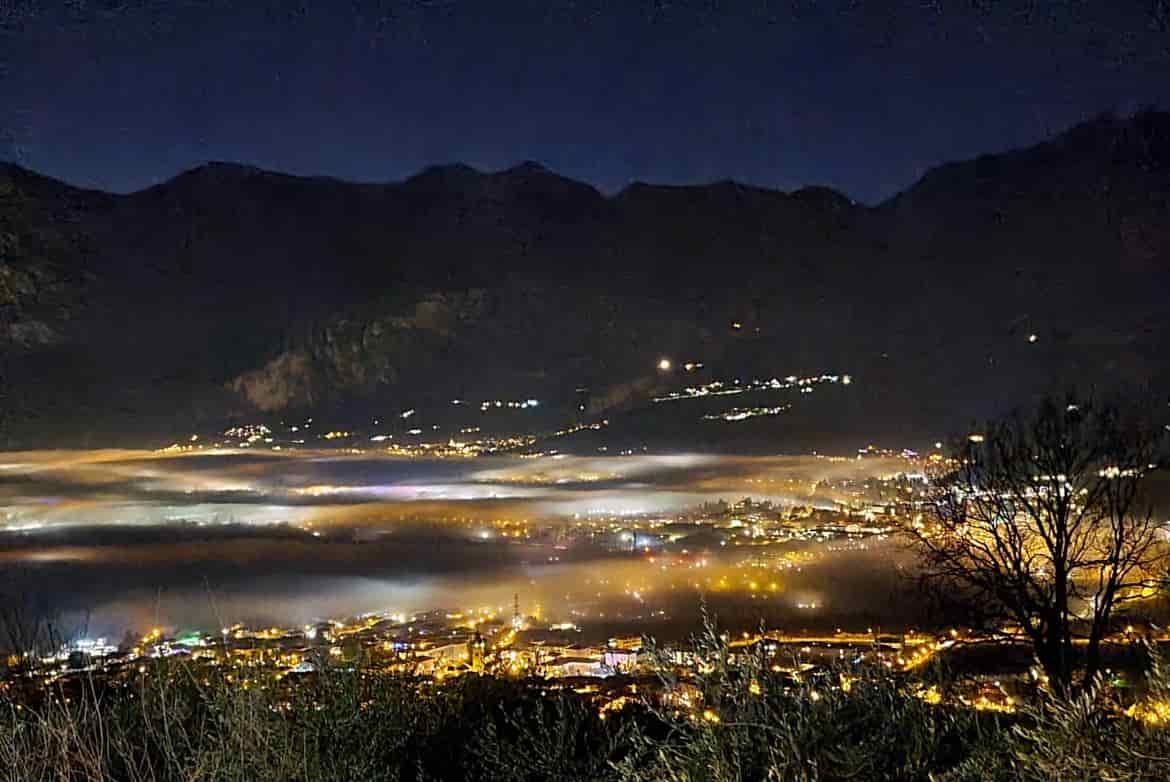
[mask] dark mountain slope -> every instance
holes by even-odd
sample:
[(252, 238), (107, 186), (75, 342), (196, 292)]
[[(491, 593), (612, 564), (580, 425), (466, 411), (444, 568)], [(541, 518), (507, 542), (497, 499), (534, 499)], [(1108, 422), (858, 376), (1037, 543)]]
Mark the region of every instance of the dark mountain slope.
[(592, 416), (635, 404), (683, 379), (653, 371), (659, 356), (704, 362), (706, 378), (850, 371), (859, 381), (832, 412), (832, 431), (905, 439), (1065, 382), (1165, 385), (1170, 364), (1170, 115), (1148, 112), (1129, 118), (1100, 117), (1032, 148), (941, 166), (886, 204), (870, 210), (827, 188), (806, 188), (789, 194), (725, 182), (687, 188), (635, 184), (612, 198), (530, 162), (493, 174), (458, 165), (432, 167), (399, 184), (375, 185), (289, 176), (233, 164), (209, 163), (150, 189), (123, 197), (78, 190), (11, 165), (0, 168), (0, 335), (4, 348), (8, 443), (12, 445), (167, 434), (230, 419), (314, 410), (323, 415), (365, 415), (426, 398), (536, 396), (553, 401), (548, 420), (573, 420), (585, 386)]
[[(945, 357), (985, 355), (984, 374), (1005, 379), (1017, 374), (1103, 385), (1144, 382), (1165, 375), (1170, 268), (1170, 114), (1146, 112), (1127, 119), (1101, 116), (1036, 147), (939, 167), (877, 211), (891, 247), (899, 251), (898, 285), (912, 285), (914, 279), (930, 280), (929, 295), (911, 301), (897, 331), (908, 332), (927, 322), (939, 324), (936, 350), (923, 357), (934, 367), (962, 365)], [(1002, 349), (1026, 344), (1036, 349)]]

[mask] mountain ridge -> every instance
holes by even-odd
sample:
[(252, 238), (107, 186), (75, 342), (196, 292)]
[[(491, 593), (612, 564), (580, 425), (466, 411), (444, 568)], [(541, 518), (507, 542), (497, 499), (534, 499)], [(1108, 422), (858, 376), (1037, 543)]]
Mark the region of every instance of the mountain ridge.
[(825, 185), (807, 184), (788, 190), (726, 179), (686, 183), (665, 183), (634, 180), (612, 193), (606, 194), (590, 183), (564, 175), (537, 161), (523, 160), (495, 171), (486, 171), (462, 162), (431, 164), (401, 179), (382, 181), (355, 180), (328, 174), (295, 174), (240, 161), (209, 160), (182, 170), (170, 177), (139, 189), (123, 193), (74, 184), (63, 179), (42, 173), (16, 162), (0, 160), (0, 178), (34, 180), (80, 192), (95, 193), (114, 199), (130, 198), (179, 185), (186, 181), (211, 177), (230, 180), (257, 177), (293, 182), (343, 185), (357, 188), (396, 189), (430, 179), (506, 179), (522, 175), (554, 178), (590, 189), (607, 201), (619, 200), (626, 191), (646, 189), (668, 191), (736, 190), (755, 194), (793, 197), (803, 193), (821, 193), (832, 194), (854, 205), (861, 205), (842, 191)]
[[(253, 175), (268, 175), (287, 179), (326, 182), (357, 186), (390, 187), (399, 186), (429, 174), (454, 173), (488, 177), (528, 171), (549, 175), (584, 185), (601, 192), (595, 185), (561, 174), (540, 161), (524, 159), (494, 171), (483, 170), (461, 161), (432, 164), (400, 179), (380, 181), (356, 180), (326, 173), (294, 174), (243, 161), (211, 159), (192, 166), (156, 183), (124, 193), (103, 190), (97, 187), (74, 184), (62, 178), (44, 174), (15, 161), (0, 159), (0, 174), (19, 174), (45, 180), (79, 191), (98, 193), (114, 197), (132, 196), (160, 187), (164, 187), (186, 176), (203, 171), (222, 171)], [(1058, 152), (1063, 145), (1083, 143), (1086, 139), (1099, 140), (1103, 134), (1123, 138), (1127, 132), (1138, 130), (1138, 138), (1152, 132), (1160, 135), (1162, 145), (1170, 129), (1170, 112), (1152, 108), (1143, 108), (1129, 115), (1104, 112), (1031, 144), (952, 161), (946, 161), (930, 166), (913, 181), (893, 195), (865, 208), (879, 208), (889, 204), (938, 174), (990, 159), (1009, 159), (1020, 153), (1035, 153), (1040, 150)], [(731, 179), (680, 183), (665, 183), (634, 180), (613, 193), (602, 197), (612, 200), (631, 187), (653, 187), (667, 189), (702, 189), (729, 185), (751, 191), (792, 195), (804, 190), (825, 190), (837, 193), (854, 204), (863, 205), (839, 189), (811, 182), (786, 191), (782, 188), (746, 183)]]

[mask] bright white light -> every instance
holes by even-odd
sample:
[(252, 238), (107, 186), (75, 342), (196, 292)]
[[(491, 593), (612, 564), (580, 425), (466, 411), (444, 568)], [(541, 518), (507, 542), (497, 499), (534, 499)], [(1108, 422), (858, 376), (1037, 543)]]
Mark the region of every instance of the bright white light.
[(672, 365), (671, 361), (667, 358), (664, 357), (659, 360), (657, 364), (658, 370), (665, 372), (671, 369)]

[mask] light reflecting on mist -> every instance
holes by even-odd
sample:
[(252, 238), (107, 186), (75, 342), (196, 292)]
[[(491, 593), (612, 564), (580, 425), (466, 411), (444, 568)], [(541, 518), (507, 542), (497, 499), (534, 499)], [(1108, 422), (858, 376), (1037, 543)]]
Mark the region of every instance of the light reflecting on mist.
[[(718, 587), (719, 576), (737, 578), (735, 552), (713, 551), (706, 569), (650, 563), (642, 553), (617, 552), (587, 541), (557, 547), (551, 538), (525, 542), (495, 535), (492, 525), (503, 520), (548, 528), (595, 514), (669, 515), (707, 500), (744, 497), (829, 507), (840, 490), (819, 482), (887, 475), (905, 468), (897, 459), (833, 460), (808, 456), (743, 457), (690, 454), (617, 457), (482, 458), (473, 460), (421, 461), (367, 454), (218, 452), (176, 456), (127, 451), (15, 452), (0, 456), (0, 565), (19, 589), (33, 590), (64, 611), (87, 613), (92, 628), (108, 633), (149, 624), (210, 627), (236, 621), (299, 624), (318, 618), (384, 610), (405, 611), (509, 605), (513, 594), (559, 620), (598, 625), (663, 621), (692, 613), (700, 593), (707, 594), (727, 612), (774, 613), (776, 621), (815, 622), (838, 613), (880, 616), (897, 589), (893, 549), (817, 556), (817, 564), (784, 574), (765, 596), (751, 597), (747, 584)], [(816, 617), (800, 606), (817, 605)]]

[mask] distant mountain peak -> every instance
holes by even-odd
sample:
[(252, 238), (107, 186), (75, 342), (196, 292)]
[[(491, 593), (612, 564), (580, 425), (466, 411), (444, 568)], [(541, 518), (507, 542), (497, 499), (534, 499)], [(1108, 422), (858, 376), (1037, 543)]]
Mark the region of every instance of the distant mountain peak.
[(147, 189), (148, 191), (159, 190), (181, 190), (234, 183), (257, 176), (268, 176), (277, 177), (283, 175), (265, 171), (256, 166), (228, 161), (207, 161), (184, 171), (173, 177)]
[(791, 192), (789, 196), (793, 199), (800, 201), (838, 209), (847, 209), (856, 205), (854, 201), (844, 194), (833, 188), (825, 186), (805, 186)]
[(556, 174), (543, 165), (535, 161), (529, 160), (524, 160), (500, 172), (502, 174), (522, 174), (526, 175), (539, 174), (547, 175), (550, 174), (555, 176)]
[(535, 193), (548, 197), (579, 199), (581, 204), (602, 199), (600, 192), (590, 184), (562, 175), (535, 161), (526, 160), (489, 176), (491, 183), (508, 191)]
[(405, 180), (407, 183), (418, 180), (451, 179), (458, 179), (477, 178), (483, 175), (481, 171), (467, 164), (460, 162), (455, 163), (437, 164), (428, 166)]
[(268, 173), (254, 165), (222, 160), (210, 160), (196, 166), (180, 174), (179, 177), (186, 176), (217, 176), (250, 175)]

